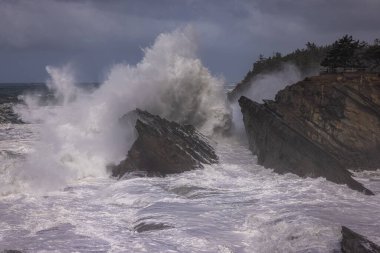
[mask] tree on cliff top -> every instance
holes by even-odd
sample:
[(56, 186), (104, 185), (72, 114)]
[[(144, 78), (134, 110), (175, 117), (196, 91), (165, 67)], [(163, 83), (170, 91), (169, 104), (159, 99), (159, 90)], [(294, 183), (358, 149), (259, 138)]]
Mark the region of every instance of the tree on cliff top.
[(377, 38), (374, 42), (374, 44), (369, 46), (368, 47), (364, 55), (365, 55), (365, 59), (370, 62), (371, 68), (371, 70), (374, 70), (380, 67), (380, 40), (378, 39)]
[(318, 46), (314, 43), (307, 41), (306, 48), (302, 49), (296, 49), (295, 51), (283, 56), (280, 52), (274, 52), (271, 57), (265, 57), (261, 54), (259, 55), (259, 59), (253, 64), (252, 69), (248, 72), (246, 76), (241, 82), (242, 83), (248, 82), (255, 76), (261, 74), (269, 73), (275, 71), (280, 71), (284, 65), (288, 63), (294, 65), (303, 73), (307, 73), (319, 68), (319, 65), (322, 59), (326, 56), (326, 52), (329, 47), (323, 46)]
[(327, 67), (331, 68), (346, 67), (362, 67), (361, 64), (362, 53), (360, 49), (364, 48), (367, 44), (365, 42), (361, 42), (358, 40), (354, 40), (350, 35), (345, 35), (340, 39), (334, 42), (331, 48), (328, 52), (326, 57), (321, 63), (321, 65)]
[(235, 89), (228, 94), (228, 98), (231, 100), (237, 99), (242, 92), (246, 89), (250, 87), (251, 80), (256, 76), (261, 74), (265, 74), (274, 72), (282, 70), (285, 64), (291, 64), (297, 67), (300, 71), (302, 76), (307, 76), (314, 73), (318, 70), (320, 66), (320, 62), (324, 59), (331, 46), (318, 46), (314, 43), (308, 41), (305, 48), (301, 49), (297, 49), (289, 54), (283, 55), (280, 53), (275, 53), (275, 51), (271, 57), (264, 57), (264, 55), (260, 55), (258, 60), (254, 63), (252, 67), (246, 75), (243, 80), (238, 83)]

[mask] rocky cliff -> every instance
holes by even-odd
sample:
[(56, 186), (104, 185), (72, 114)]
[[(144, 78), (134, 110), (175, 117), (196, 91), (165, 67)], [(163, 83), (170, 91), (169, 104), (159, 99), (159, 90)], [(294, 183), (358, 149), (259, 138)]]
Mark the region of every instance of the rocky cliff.
[(267, 101), (263, 104), (258, 104), (244, 97), (239, 100), (251, 149), (258, 157), (259, 163), (282, 173), (291, 172), (301, 176), (324, 177), (333, 182), (346, 184), (352, 188), (370, 194), (363, 186), (351, 178), (350, 173), (345, 169), (379, 169), (380, 155), (380, 77), (374, 74), (346, 73), (341, 75), (334, 74), (311, 77), (288, 87), (278, 93), (274, 101)]
[(112, 169), (113, 176), (120, 177), (129, 172), (140, 172), (144, 175), (151, 176), (164, 176), (168, 174), (178, 173), (198, 168), (202, 168), (204, 164), (210, 164), (218, 162), (218, 158), (208, 139), (200, 133), (191, 125), (181, 125), (140, 110), (136, 109), (135, 111), (129, 113), (122, 118), (121, 122), (134, 125), (138, 135), (137, 139), (132, 146), (127, 155), (126, 159)]

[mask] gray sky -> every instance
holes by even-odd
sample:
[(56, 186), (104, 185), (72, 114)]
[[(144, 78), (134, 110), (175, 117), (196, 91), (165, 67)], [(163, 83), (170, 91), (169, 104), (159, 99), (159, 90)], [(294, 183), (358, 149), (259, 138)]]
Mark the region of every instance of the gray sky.
[(102, 80), (106, 72), (113, 64), (123, 62), (134, 64), (140, 60), (143, 54), (141, 49), (152, 44), (156, 36), (162, 32), (168, 32), (182, 26), (191, 24), (199, 34), (199, 54), (205, 66), (209, 68), (214, 75), (224, 76), (229, 83), (242, 79), (260, 53), (269, 56), (275, 51), (286, 53), (302, 47), (309, 41), (319, 44), (328, 44), (344, 34), (352, 34), (355, 38), (372, 42), (376, 38), (380, 38), (380, 0), (91, 0), (0, 0), (0, 82), (25, 82), (44, 81), (47, 77), (45, 65), (62, 65), (70, 62), (77, 70), (80, 81), (95, 81)]

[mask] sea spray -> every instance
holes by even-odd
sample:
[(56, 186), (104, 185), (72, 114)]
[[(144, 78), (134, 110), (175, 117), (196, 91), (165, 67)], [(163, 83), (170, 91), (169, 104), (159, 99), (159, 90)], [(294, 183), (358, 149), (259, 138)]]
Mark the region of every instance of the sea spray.
[[(261, 104), (264, 100), (273, 100), (278, 91), (279, 91), (287, 86), (302, 80), (304, 77), (296, 66), (288, 63), (283, 65), (279, 70), (264, 74), (260, 74), (254, 77), (250, 82), (249, 88), (241, 95), (243, 95)], [(240, 107), (237, 101), (231, 104), (233, 119), (232, 118), (233, 126), (233, 130), (234, 134), (242, 140), (246, 140), (245, 130), (243, 122), (243, 117), (240, 110)]]
[(295, 65), (291, 64), (284, 64), (279, 71), (273, 72), (266, 74), (260, 74), (255, 77), (251, 80), (250, 88), (246, 91), (244, 95), (249, 98), (261, 104), (263, 100), (273, 100), (277, 92), (281, 90), (287, 86), (302, 80), (303, 77), (300, 71)]
[(230, 121), (230, 110), (226, 102), (223, 90), (223, 80), (213, 77), (196, 56), (196, 35), (190, 26), (173, 32), (159, 35), (152, 46), (144, 50), (145, 55), (141, 62), (134, 66), (126, 64), (119, 64), (112, 67), (106, 79), (98, 89), (90, 93), (86, 92), (75, 86), (73, 71), (70, 67), (56, 68), (50, 66), (46, 68), (50, 78), (47, 83), (50, 90), (54, 93), (55, 103), (48, 106), (40, 106), (36, 97), (26, 96), (25, 101), (25, 106), (15, 108), (24, 120), (31, 123), (39, 123), (41, 128), (40, 139), (33, 147), (34, 151), (29, 155), (21, 168), (13, 175), (24, 181), (26, 185), (36, 190), (56, 189), (80, 178), (92, 176), (97, 177), (107, 176), (105, 168), (107, 164), (117, 162), (124, 158), (134, 139), (133, 129), (126, 129), (120, 126), (119, 119), (126, 113), (136, 107), (181, 123), (192, 124), (207, 135), (212, 135), (216, 131), (222, 131), (228, 129)]

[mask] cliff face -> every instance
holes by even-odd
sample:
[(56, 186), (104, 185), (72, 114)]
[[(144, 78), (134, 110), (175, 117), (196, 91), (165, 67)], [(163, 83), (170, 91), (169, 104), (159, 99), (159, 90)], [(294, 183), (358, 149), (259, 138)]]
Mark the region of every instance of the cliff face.
[(134, 125), (138, 135), (137, 139), (128, 152), (126, 159), (118, 165), (111, 168), (113, 176), (120, 177), (129, 172), (142, 172), (143, 175), (152, 176), (164, 176), (168, 174), (179, 173), (190, 170), (203, 167), (203, 164), (210, 164), (215, 163), (219, 160), (213, 148), (209, 143), (207, 138), (200, 133), (192, 125), (181, 125), (140, 110), (136, 110), (125, 115), (122, 119), (125, 123)]
[(278, 93), (274, 101), (267, 101), (263, 104), (258, 104), (244, 97), (240, 98), (239, 102), (242, 109), (246, 130), (249, 140), (251, 150), (258, 156), (259, 163), (267, 167), (271, 167), (280, 172), (290, 172), (303, 176), (322, 176), (333, 182), (347, 184), (352, 188), (362, 191), (363, 187), (351, 178), (350, 173), (345, 169), (379, 169), (380, 155), (380, 79), (377, 75), (365, 74), (347, 74), (341, 75), (325, 75), (309, 78), (288, 87)]
[(278, 92), (274, 103), (270, 103), (270, 108), (280, 114), (288, 124), (332, 155), (348, 169), (378, 169), (380, 162), (380, 78), (376, 75), (344, 74), (346, 75), (326, 75), (309, 78)]

